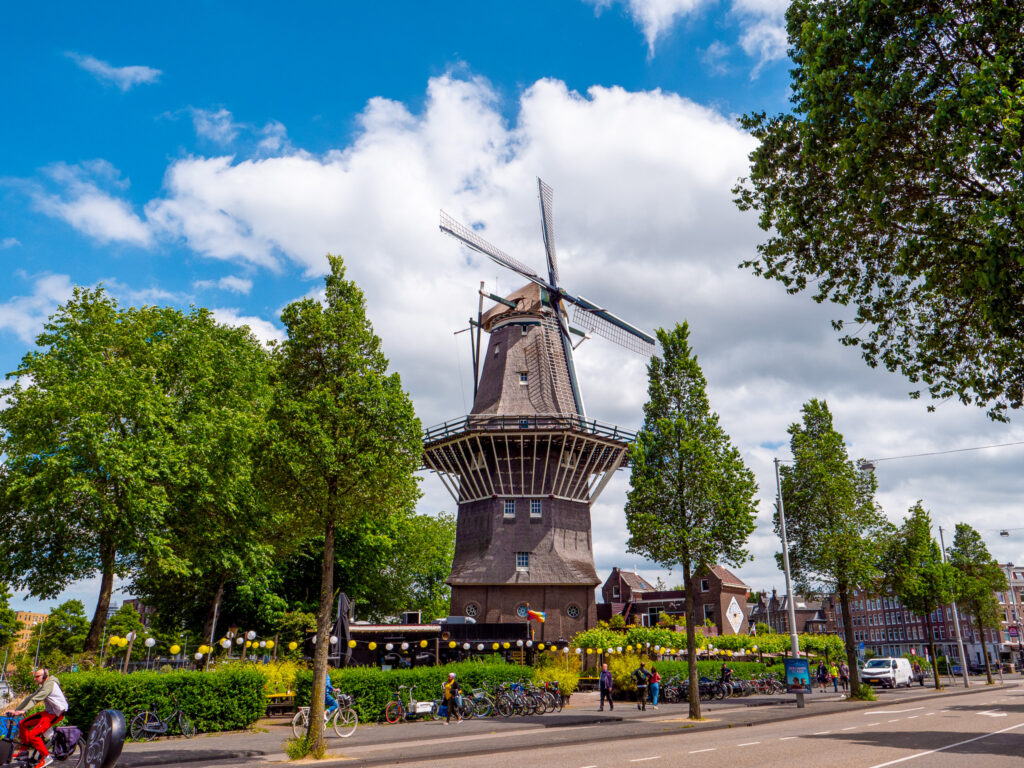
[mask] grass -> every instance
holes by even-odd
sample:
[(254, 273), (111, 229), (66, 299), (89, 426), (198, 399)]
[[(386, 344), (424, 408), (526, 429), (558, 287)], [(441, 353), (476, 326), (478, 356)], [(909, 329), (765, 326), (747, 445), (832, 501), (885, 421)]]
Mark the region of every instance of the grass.
[(290, 760), (300, 760), (309, 757), (317, 760), (322, 759), (326, 756), (326, 743), (322, 739), (319, 745), (315, 744), (308, 733), (300, 737), (287, 739), (283, 745), (284, 751)]
[(849, 700), (868, 701), (877, 701), (877, 697), (870, 685), (861, 683), (858, 687), (856, 694), (851, 691), (849, 695)]

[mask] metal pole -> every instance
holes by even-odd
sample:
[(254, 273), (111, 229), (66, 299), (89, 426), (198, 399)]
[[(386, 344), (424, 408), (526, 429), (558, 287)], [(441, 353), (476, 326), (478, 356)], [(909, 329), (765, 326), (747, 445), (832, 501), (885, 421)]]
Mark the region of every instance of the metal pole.
[(43, 631), (43, 626), (45, 622), (39, 622), (38, 626), (39, 630), (37, 634), (37, 646), (34, 660), (33, 664), (33, 668), (38, 668), (38, 664), (40, 647), (41, 638)]
[[(210, 644), (211, 648), (214, 644), (219, 608), (219, 599), (215, 605), (215, 610), (211, 630)], [(204, 671), (208, 671), (210, 660), (213, 654), (211, 650), (207, 655)]]
[[(783, 498), (781, 490), (781, 482), (779, 469), (780, 459), (774, 458), (774, 465), (777, 484), (779, 514), (782, 540), (784, 572), (787, 594), (791, 648), (794, 659), (799, 659), (799, 643), (796, 630), (795, 608), (791, 582), (788, 549), (788, 543), (785, 519)], [(798, 692), (796, 696), (797, 708), (805, 708), (804, 694)]]
[[(957, 644), (961, 662), (962, 672), (965, 687), (969, 687), (969, 679), (967, 667), (967, 662), (961, 632), (959, 616), (959, 611), (956, 602), (952, 600), (951, 604), (954, 615), (954, 622)], [(942, 562), (946, 563), (946, 556), (944, 542), (943, 530), (941, 526), (939, 527)]]

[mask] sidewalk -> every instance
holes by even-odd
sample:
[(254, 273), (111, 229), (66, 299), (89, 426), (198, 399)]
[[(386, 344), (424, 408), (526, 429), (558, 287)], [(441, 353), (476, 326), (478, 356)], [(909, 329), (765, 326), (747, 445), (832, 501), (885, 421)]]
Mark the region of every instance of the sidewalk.
[[(530, 747), (542, 741), (566, 743), (583, 738), (589, 741), (644, 737), (682, 729), (711, 730), (749, 726), (848, 711), (852, 708), (869, 708), (1018, 687), (1020, 677), (1001, 685), (974, 684), (971, 688), (919, 689), (880, 692), (877, 702), (851, 702), (831, 693), (807, 695), (805, 709), (796, 709), (794, 696), (759, 696), (702, 703), (703, 722), (689, 721), (687, 702), (638, 711), (635, 702), (617, 702), (614, 710), (599, 711), (597, 693), (573, 694), (570, 705), (561, 712), (538, 716), (470, 720), (445, 726), (442, 721), (360, 725), (358, 731), (348, 739), (328, 738), (329, 757), (363, 765), (384, 764), (407, 760), (443, 757), (448, 754), (463, 756)], [(190, 766), (273, 765), (287, 762), (281, 744), (292, 735), (287, 722), (279, 719), (260, 722), (253, 731), (205, 735), (189, 740), (175, 738), (149, 743), (127, 743), (118, 765), (127, 768), (172, 765)]]

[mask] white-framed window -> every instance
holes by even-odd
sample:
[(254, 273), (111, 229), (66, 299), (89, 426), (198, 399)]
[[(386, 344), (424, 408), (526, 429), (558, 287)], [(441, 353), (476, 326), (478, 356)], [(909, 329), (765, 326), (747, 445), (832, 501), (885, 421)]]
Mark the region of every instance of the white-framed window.
[(515, 518), (515, 501), (508, 499), (504, 501), (504, 517), (509, 518)]
[(709, 592), (710, 590), (709, 579), (701, 579), (701, 592)]
[(515, 563), (517, 571), (528, 571), (530, 563), (530, 552), (517, 552), (515, 555)]
[(620, 596), (620, 589), (617, 584), (612, 586), (612, 595), (613, 599), (618, 599)]
[(713, 621), (715, 620), (714, 606), (709, 604), (704, 604), (703, 609), (704, 619), (709, 619)]
[(521, 335), (525, 337), (528, 333), (528, 325), (524, 324), (521, 327)]
[(531, 518), (540, 518), (542, 514), (541, 500), (537, 499), (531, 499), (530, 502), (530, 514)]
[(528, 385), (528, 371), (521, 371), (519, 374), (519, 381), (520, 385)]

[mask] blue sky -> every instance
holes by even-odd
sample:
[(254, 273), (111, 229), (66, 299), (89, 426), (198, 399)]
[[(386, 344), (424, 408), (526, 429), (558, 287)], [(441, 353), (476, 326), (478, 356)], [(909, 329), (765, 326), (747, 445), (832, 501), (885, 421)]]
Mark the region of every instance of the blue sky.
[[(814, 306), (736, 268), (762, 238), (753, 217), (736, 212), (729, 189), (744, 172), (752, 143), (734, 120), (743, 111), (787, 109), (784, 0), (554, 0), (510, 3), (304, 3), (284, 9), (278, 4), (24, 4), (7, 10), (0, 34), (0, 104), (0, 366), (12, 371), (46, 318), (75, 285), (103, 282), (122, 302), (209, 306), (223, 322), (246, 323), (263, 339), (280, 336), (279, 311), (289, 301), (319, 289), (327, 251), (344, 254), (350, 275), (365, 288), (372, 319), (427, 425), (459, 415), (467, 409), (469, 353), (454, 332), (474, 309), (477, 280), (505, 293), (519, 286), (511, 275), (462, 252), (437, 232), (437, 208), (484, 227), (485, 236), (532, 264), (541, 263), (533, 177), (541, 176), (555, 188), (559, 251), (567, 287), (594, 298), (646, 329), (689, 319), (717, 409), (762, 484), (761, 521), (750, 547), (755, 559), (737, 571), (757, 587), (781, 586), (771, 555), (778, 548), (770, 529), (771, 457), (785, 449), (786, 428), (809, 396), (828, 397), (856, 455), (881, 456), (1013, 440), (1017, 426), (991, 425), (979, 413), (948, 404), (932, 416), (904, 397), (908, 386), (895, 376), (866, 369), (854, 353), (839, 346), (827, 322), (841, 311)], [(963, 473), (935, 463), (905, 464), (882, 477), (883, 502), (895, 520), (919, 497), (950, 521), (967, 514), (986, 533), (1012, 512), (1022, 489), (1010, 455), (996, 451), (973, 455)], [(604, 420), (637, 427), (645, 391), (643, 362), (598, 339), (583, 346), (577, 360), (589, 414)], [(598, 571), (636, 565), (651, 579), (664, 572), (626, 552), (622, 506), (629, 477), (621, 472), (593, 511)], [(426, 477), (422, 510), (452, 509), (440, 483)], [(94, 604), (94, 586), (85, 582), (68, 592)], [(999, 542), (1008, 558), (1024, 556), (1015, 543)]]

